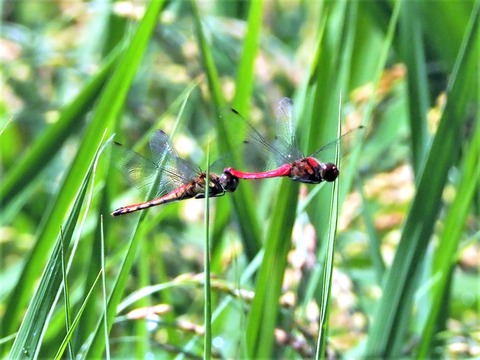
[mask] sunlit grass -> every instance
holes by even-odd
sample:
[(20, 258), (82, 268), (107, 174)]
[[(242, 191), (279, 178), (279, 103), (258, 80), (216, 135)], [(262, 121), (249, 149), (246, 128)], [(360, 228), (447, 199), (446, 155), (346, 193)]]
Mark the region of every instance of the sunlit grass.
[[(478, 281), (478, 271), (463, 253), (473, 253), (478, 264), (478, 247), (474, 240), (479, 216), (472, 205), (478, 192), (479, 16), (480, 1), (468, 2), (437, 2), (433, 9), (428, 2), (320, 2), (281, 1), (229, 2), (154, 2), (132, 8), (125, 3), (99, 8), (63, 2), (37, 7), (32, 3), (14, 2), (5, 8), (4, 39), (2, 117), (0, 139), (2, 280), (1, 301), (2, 356), (145, 358), (167, 356), (241, 358), (306, 358), (335, 353), (342, 357), (477, 357), (478, 293), (470, 283)], [(218, 120), (222, 110), (231, 106), (256, 125), (267, 138), (273, 138), (272, 114), (280, 97), (294, 98), (301, 151), (309, 154), (337, 136), (339, 116), (346, 130), (364, 123), (367, 129), (348, 146), (349, 157), (340, 160), (340, 175), (332, 207), (332, 184), (302, 185), (283, 178), (241, 182), (235, 193), (205, 201), (192, 199), (113, 219), (109, 213), (137, 191), (125, 187), (106, 152), (96, 159), (98, 149), (112, 134), (139, 152), (148, 152), (145, 146), (153, 129), (165, 129), (180, 152), (204, 169), (210, 153), (228, 153), (241, 141)], [(339, 93), (344, 96), (339, 114)]]

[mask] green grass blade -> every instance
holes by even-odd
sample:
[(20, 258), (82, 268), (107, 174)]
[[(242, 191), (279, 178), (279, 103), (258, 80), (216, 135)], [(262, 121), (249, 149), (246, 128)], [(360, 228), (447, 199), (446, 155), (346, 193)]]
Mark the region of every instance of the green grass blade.
[(94, 115), (83, 138), (81, 145), (70, 169), (67, 174), (54, 205), (46, 215), (47, 220), (39, 235), (38, 240), (23, 271), (19, 281), (25, 286), (17, 287), (11, 295), (7, 308), (4, 331), (11, 332), (16, 320), (19, 316), (33, 286), (35, 279), (35, 274), (39, 273), (44, 264), (42, 258), (51, 246), (73, 199), (76, 195), (90, 163), (95, 155), (96, 150), (101, 142), (104, 129), (118, 117), (127, 93), (156, 22), (158, 15), (163, 3), (154, 1), (139, 28), (109, 81), (99, 101)]
[(364, 188), (363, 183), (360, 179), (358, 187), (360, 191), (362, 196), (363, 212), (363, 216), (369, 239), (371, 244), (369, 248), (370, 254), (375, 271), (378, 286), (380, 286), (382, 282), (385, 272), (386, 267), (381, 253), (381, 241), (379, 236), (375, 229), (375, 226), (373, 220), (373, 215), (372, 206), (369, 199), (365, 196), (363, 188)]
[(99, 72), (92, 78), (78, 95), (63, 109), (57, 122), (49, 127), (31, 146), (13, 168), (8, 171), (0, 184), (0, 199), (2, 199), (2, 205), (5, 206), (18, 194), (35, 179), (48, 164), (74, 129), (79, 128), (86, 113), (88, 112), (100, 93), (107, 78), (111, 73), (113, 67), (119, 56), (119, 49), (110, 55)]
[(331, 222), (329, 226), (328, 233), (326, 237), (327, 241), (327, 249), (323, 272), (322, 270), (323, 278), (321, 287), (322, 291), (320, 296), (319, 307), (320, 318), (318, 338), (317, 337), (316, 359), (325, 359), (327, 352), (328, 326), (330, 307), (334, 257), (336, 228), (338, 220), (338, 182), (334, 182), (332, 190), (332, 201), (330, 206)]
[[(367, 43), (375, 57), (372, 64), (364, 65), (365, 60), (358, 56), (354, 45), (362, 35), (355, 32), (352, 24), (362, 24), (360, 9), (365, 10), (362, 3), (350, 2), (338, 2), (329, 7), (330, 15), (325, 24), (325, 29), (320, 33), (316, 56), (306, 92), (307, 108), (312, 110), (304, 116), (308, 121), (304, 126), (308, 131), (308, 149), (311, 151), (335, 136), (334, 132), (339, 125), (327, 119), (335, 119), (338, 115), (338, 110), (332, 101), (332, 94), (339, 94), (341, 90), (349, 91), (351, 78), (358, 77), (357, 81), (364, 81), (360, 76), (367, 78), (372, 81), (374, 89), (371, 94), (376, 94), (394, 37), (400, 6), (398, 0), (395, 4), (395, 10), (390, 19), (390, 24), (382, 43)], [(362, 147), (360, 141), (352, 151), (348, 164), (340, 164), (341, 178), (339, 193), (339, 203), (341, 204), (357, 171)], [(323, 229), (330, 228), (329, 220), (324, 209), (326, 204), (331, 202), (331, 195), (327, 193), (320, 193), (310, 206), (308, 212), (319, 236), (324, 234)], [(313, 289), (317, 288), (318, 284), (322, 284), (322, 271), (315, 271), (310, 281), (307, 297), (313, 296)], [(375, 96), (371, 96), (363, 114), (362, 124), (366, 125), (374, 110)], [(328, 256), (327, 242), (320, 239), (320, 247), (317, 255), (320, 260)], [(373, 35), (377, 30), (370, 24), (361, 31)], [(351, 72), (357, 69), (366, 69), (363, 74), (359, 75)], [(325, 355), (324, 348), (320, 348), (317, 356), (321, 357)], [(322, 344), (327, 334), (322, 333)], [(333, 23), (332, 18), (341, 19)], [(381, 249), (377, 248), (375, 252), (379, 253)]]
[(455, 199), (449, 210), (448, 214), (445, 220), (445, 225), (437, 249), (438, 249), (435, 260), (433, 278), (436, 280), (431, 291), (432, 303), (430, 308), (429, 317), (419, 346), (419, 350), (417, 354), (417, 359), (423, 359), (429, 357), (432, 346), (432, 340), (438, 330), (437, 325), (441, 316), (440, 312), (445, 293), (451, 278), (450, 274), (455, 263), (459, 245), (470, 208), (474, 199), (475, 193), (480, 183), (480, 145), (480, 123), (477, 113), (476, 129), (475, 133), (469, 145), (468, 150), (462, 165), (461, 178), (459, 182)]
[[(323, 272), (322, 291), (320, 296), (319, 307), (320, 318), (319, 321), (319, 330), (316, 351), (316, 359), (325, 359), (327, 352), (327, 342), (330, 306), (334, 263), (335, 245), (335, 240), (337, 228), (339, 212), (339, 183), (342, 179), (339, 179), (333, 183), (330, 207), (330, 218), (327, 236), (327, 249)], [(339, 109), (338, 126), (337, 137), (341, 135), (342, 96), (340, 96)], [(341, 149), (340, 148), (340, 143), (337, 143), (336, 152), (335, 163), (339, 163)]]
[[(349, 79), (353, 76), (351, 70), (363, 66), (356, 57), (354, 44), (357, 36), (352, 25), (360, 23), (359, 9), (361, 3), (344, 1), (330, 4), (323, 28), (319, 30), (318, 41), (313, 64), (309, 76), (306, 91), (306, 102), (302, 134), (307, 133), (308, 153), (335, 138), (338, 131), (338, 115), (337, 98), (341, 91), (348, 93), (350, 86)], [(318, 191), (308, 208), (307, 212), (314, 225), (319, 238), (317, 253), (318, 261), (324, 261), (327, 255), (326, 229), (330, 227), (326, 204), (331, 204), (332, 194), (327, 191)], [(339, 192), (339, 204), (343, 202), (346, 192), (350, 188), (353, 177), (357, 172), (359, 161), (361, 145), (360, 140), (352, 152), (349, 163), (339, 163), (341, 181)], [(317, 267), (310, 278), (303, 304), (309, 303), (316, 294), (315, 290), (322, 284), (322, 278), (323, 274), (321, 268)], [(378, 84), (386, 59), (386, 55), (380, 57), (374, 73)], [(373, 104), (365, 112), (364, 119), (368, 119), (373, 108)], [(368, 28), (364, 28), (367, 35), (373, 31)], [(372, 46), (372, 51), (379, 52), (378, 48)], [(317, 192), (316, 188), (310, 190), (310, 194)], [(387, 54), (389, 43), (384, 50)], [(340, 19), (334, 22), (330, 19)], [(325, 183), (325, 187), (332, 186)]]
[[(67, 267), (65, 263), (65, 255), (64, 250), (65, 248), (63, 244), (61, 246), (61, 264), (63, 283), (63, 292), (64, 300), (65, 318), (66, 328), (69, 333), (72, 327), (71, 320), (71, 312), (70, 314), (71, 305), (68, 280), (67, 273)], [(69, 352), (69, 356), (73, 358), (74, 357), (73, 350), (70, 343), (68, 344)], [(74, 251), (72, 251), (72, 258), (74, 255)], [(62, 241), (63, 241), (63, 236), (61, 237)]]
[[(114, 96), (115, 103), (118, 107), (114, 113), (116, 115), (122, 103), (148, 44), (159, 15), (164, 5), (164, 1), (152, 1), (146, 10), (143, 18), (136, 31), (126, 52), (106, 89), (112, 91), (104, 94), (99, 105), (99, 110), (107, 111), (107, 102), (113, 100), (108, 96)], [(108, 302), (107, 316), (102, 319), (99, 323), (95, 332), (94, 338), (86, 353), (86, 357), (100, 357), (104, 350), (105, 346), (105, 339), (102, 335), (104, 332), (105, 322), (107, 322), (107, 327), (110, 329), (123, 293), (127, 282), (141, 235), (138, 231), (135, 230), (133, 239), (130, 243), (123, 263)], [(141, 213), (140, 220), (144, 217), (146, 213)], [(120, 103), (115, 95), (119, 96)], [(101, 105), (105, 105), (104, 109)]]
[(445, 63), (447, 68), (451, 68), (458, 59), (458, 46), (464, 38), (464, 34), (465, 26), (471, 16), (475, 11), (476, 1), (462, 2), (458, 3), (448, 2), (439, 2), (433, 12), (429, 2), (417, 2), (419, 12), (416, 18), (422, 22), (426, 41), (435, 52)]
[[(302, 132), (308, 134), (307, 145), (308, 153), (336, 137), (337, 125), (335, 120), (338, 115), (337, 103), (338, 95), (342, 90), (347, 92), (349, 88), (348, 81), (350, 74), (350, 68), (355, 66), (353, 59), (355, 33), (350, 25), (358, 21), (358, 3), (345, 1), (332, 4), (330, 10), (330, 18), (342, 19), (338, 22), (327, 21), (324, 32), (319, 38), (314, 62), (315, 66), (312, 68), (306, 93), (307, 112), (303, 115), (307, 121), (303, 123)], [(316, 229), (327, 229), (329, 220), (325, 213), (325, 204), (331, 204), (331, 195), (327, 192), (320, 192), (307, 210), (313, 220)], [(341, 204), (356, 172), (361, 144), (359, 143), (352, 152), (349, 164), (339, 164), (342, 178), (342, 186), (340, 190), (340, 200)], [(378, 68), (378, 77), (379, 79), (384, 63), (380, 61)], [(325, 247), (326, 241), (320, 246)]]
[(247, 348), (249, 358), (271, 358), (274, 341), (274, 331), (278, 315), (279, 301), (284, 273), (287, 262), (287, 255), (291, 245), (291, 237), (298, 197), (298, 184), (288, 179), (283, 179), (278, 193), (283, 195), (277, 197), (270, 215), (270, 224), (266, 235), (265, 252), (255, 288), (255, 293), (247, 323)]
[[(253, 259), (260, 249), (260, 231), (253, 199), (254, 199), (252, 187), (248, 183), (242, 182), (241, 187), (232, 195), (234, 206), (239, 217), (239, 223), (246, 254), (249, 260)], [(203, 61), (209, 84), (209, 88), (212, 95), (214, 108), (217, 119), (219, 119), (221, 110), (225, 108), (226, 103), (223, 95), (217, 70), (213, 58), (211, 47), (206, 41), (196, 0), (192, 0), (192, 4), (194, 12), (194, 17), (199, 45)], [(219, 148), (226, 153), (233, 151), (233, 144), (238, 143), (239, 139), (231, 139), (228, 135), (228, 131), (223, 128), (222, 121), (217, 121), (217, 139)]]
[(471, 102), (476, 90), (476, 85), (471, 81), (475, 76), (475, 67), (478, 51), (478, 5), (476, 11), (472, 14), (471, 31), (466, 34), (465, 43), (451, 78), (452, 82), (448, 92), (448, 101), (424, 168), (419, 178), (418, 190), (407, 218), (398, 249), (392, 266), (388, 273), (383, 295), (375, 314), (367, 345), (367, 352), (369, 356), (380, 356), (385, 357), (396, 356), (404, 335), (399, 329), (405, 329), (410, 313), (408, 306), (415, 290), (415, 279), (420, 267), (432, 234), (434, 224), (441, 207), (441, 197), (447, 178), (448, 171), (455, 161), (455, 155), (458, 150), (460, 132), (467, 116), (468, 106)]
[[(186, 103), (190, 96), (191, 91), (196, 87), (198, 81), (195, 81), (186, 89), (179, 96), (159, 118), (157, 122), (153, 124), (143, 137), (136, 142), (133, 150), (137, 150), (147, 143), (149, 138), (154, 130), (158, 129), (158, 124), (164, 119), (178, 112), (177, 118), (173, 129), (177, 129)], [(96, 304), (93, 302), (87, 306), (87, 310), (81, 321), (75, 340), (75, 344), (80, 344), (86, 341), (85, 334), (88, 334), (96, 328), (98, 321), (98, 315), (96, 312)], [(86, 279), (84, 293), (87, 294), (98, 272), (99, 267), (103, 268), (101, 264), (103, 260), (101, 256), (101, 249), (98, 241), (94, 241), (91, 245), (90, 261), (88, 266), (89, 272)], [(102, 206), (98, 213), (105, 214), (109, 214), (111, 210), (110, 194), (107, 190), (103, 195)], [(111, 163), (111, 169), (106, 176), (114, 179), (106, 179), (106, 184), (112, 184), (117, 177), (118, 173)], [(149, 223), (145, 223), (142, 230), (147, 233), (154, 230), (152, 229), (158, 225), (156, 221), (152, 221)], [(103, 222), (96, 225), (99, 229), (95, 232), (103, 235)], [(109, 186), (108, 190), (113, 193), (113, 186)], [(148, 244), (142, 251), (148, 252)], [(172, 130), (171, 134), (172, 138), (176, 130)], [(149, 265), (142, 264), (142, 268)], [(109, 229), (107, 220), (107, 231)]]
[[(122, 295), (121, 287), (126, 285), (131, 274), (131, 270), (136, 256), (140, 256), (135, 252), (141, 252), (140, 258), (151, 259), (147, 255), (151, 254), (150, 244), (141, 241), (146, 235), (152, 231), (154, 227), (158, 225), (155, 218), (146, 220), (148, 211), (142, 211), (140, 216), (136, 220), (135, 224), (132, 229), (132, 236), (127, 240), (130, 245), (122, 265), (119, 272), (120, 275), (116, 278), (117, 297)], [(90, 334), (95, 333), (97, 337), (102, 336), (102, 325), (103, 327), (103, 332), (106, 345), (108, 348), (108, 333), (112, 324), (112, 320), (107, 320), (112, 315), (109, 309), (114, 305), (109, 305), (112, 300), (105, 295), (104, 297), (106, 302), (104, 315), (100, 324), (96, 315), (96, 304), (90, 304), (92, 310), (83, 317), (77, 341), (79, 348), (91, 337)], [(185, 105), (193, 88), (193, 86), (184, 91), (169, 109), (159, 117), (159, 121), (173, 114), (175, 108), (179, 107), (175, 122), (171, 134), (172, 138), (180, 123)], [(149, 351), (147, 338), (148, 332), (143, 322), (140, 321), (135, 324), (136, 336), (140, 339), (145, 338), (145, 341), (138, 340), (136, 348), (136, 356), (143, 357), (143, 354)], [(148, 261), (143, 261), (139, 266), (139, 287), (147, 286), (150, 282), (150, 278), (146, 279), (146, 271), (153, 265)], [(99, 262), (103, 262), (102, 258), (98, 259), (99, 249), (96, 249), (95, 243), (91, 254), (92, 261), (91, 268), (96, 270)], [(133, 148), (138, 149), (140, 144), (145, 144), (151, 135), (149, 131), (145, 136), (138, 140), (136, 144)], [(144, 299), (135, 305), (140, 307), (149, 305), (149, 299)], [(175, 313), (166, 314), (166, 321), (175, 321)], [(111, 238), (108, 240), (114, 242), (118, 241), (113, 232), (107, 231)], [(113, 162), (111, 159), (109, 173), (116, 172), (113, 168)], [(126, 221), (126, 218), (117, 218), (113, 221), (121, 222)], [(91, 284), (91, 279), (86, 282), (86, 292)], [(151, 131), (158, 128), (157, 123), (151, 126)], [(121, 306), (117, 306), (115, 311), (122, 312)], [(169, 333), (169, 338), (174, 339), (176, 334), (170, 335)], [(114, 183), (107, 178), (107, 184)], [(106, 355), (111, 351), (106, 347)], [(152, 186), (151, 191), (155, 191), (155, 186)], [(171, 299), (173, 297), (167, 294), (166, 297)], [(153, 197), (152, 192), (147, 198)], [(112, 210), (108, 209), (107, 214)], [(103, 235), (103, 230), (99, 232)], [(120, 301), (118, 297), (115, 301)]]
[[(214, 3), (195, 0), (165, 3), (165, 11), (155, 20), (147, 48), (131, 40), (152, 3), (104, 2), (100, 4), (22, 1), (7, 2), (1, 40), (3, 92), (0, 102), (0, 242), (4, 262), (0, 278), (1, 328), (0, 353), (7, 358), (40, 284), (77, 198), (102, 133), (117, 133), (115, 140), (150, 159), (149, 141), (153, 129), (165, 129), (181, 156), (198, 163), (205, 158), (208, 141), (215, 171), (230, 165), (242, 170), (258, 169), (255, 156), (240, 161), (227, 151), (238, 151), (245, 132), (228, 126), (228, 114), (217, 120), (233, 106), (270, 141), (274, 134), (272, 109), (282, 96), (293, 97), (298, 115), (297, 140), (304, 155), (337, 138), (338, 98), (343, 93), (342, 133), (363, 123), (366, 128), (342, 142), (339, 182), (306, 186), (279, 179), (243, 180), (235, 192), (216, 199), (186, 200), (121, 217), (110, 217), (112, 209), (139, 201), (141, 193), (124, 181), (109, 150), (97, 158), (74, 232), (76, 240), (65, 238), (63, 280), (52, 299), (41, 304), (49, 315), (38, 315), (39, 330), (24, 323), (19, 341), (38, 334), (21, 355), (42, 358), (303, 358), (334, 356), (349, 358), (437, 357), (458, 358), (474, 351), (475, 337), (472, 324), (478, 323), (475, 263), (478, 215), (479, 138), (478, 131), (478, 39), (461, 42), (478, 28), (478, 0), (458, 2), (351, 1), (234, 1)], [(333, 161), (334, 146), (315, 154), (320, 161)], [(338, 231), (334, 238), (332, 199), (339, 210)], [(455, 147), (445, 138), (447, 121), (455, 141)], [(370, 353), (372, 343), (386, 352)], [(445, 158), (451, 163), (445, 176)], [(103, 287), (97, 283), (101, 271)], [(133, 57), (125, 60), (129, 48)]]
[(105, 354), (105, 359), (110, 359), (109, 331), (107, 318), (108, 314), (108, 303), (107, 286), (105, 272), (106, 267), (105, 266), (105, 241), (103, 223), (104, 225), (103, 218), (103, 214), (101, 217), (101, 252), (101, 264), (102, 286), (103, 313), (104, 325), (104, 334), (106, 347)]
[[(59, 347), (57, 353), (53, 359), (60, 360), (63, 356), (63, 354), (67, 346), (70, 342), (72, 338), (73, 334), (76, 329), (83, 314), (89, 299), (93, 293), (93, 290), (99, 279), (101, 274), (98, 275), (93, 284), (91, 288), (81, 306), (66, 335)], [(71, 355), (71, 352), (68, 353)]]
[(250, 8), (248, 17), (247, 30), (243, 44), (242, 58), (241, 56), (237, 74), (235, 96), (233, 102), (234, 108), (247, 118), (249, 117), (250, 103), (255, 78), (254, 75), (254, 67), (256, 55), (258, 51), (259, 37), (260, 37), (262, 16), (263, 0), (259, 0), (250, 2)]
[(221, 86), (220, 80), (217, 69), (215, 65), (213, 55), (210, 46), (207, 41), (205, 36), (197, 3), (197, 0), (191, 0), (196, 30), (200, 50), (209, 85), (209, 87), (213, 100), (214, 106), (220, 109), (226, 105)]
[(419, 10), (417, 2), (405, 2), (401, 11), (399, 25), (400, 48), (402, 53), (402, 56), (408, 69), (407, 74), (408, 104), (411, 134), (413, 166), (416, 174), (418, 172), (423, 162), (426, 149), (427, 139), (427, 114), (430, 103), (425, 54), (424, 43), (421, 25), (416, 16)]
[(47, 319), (55, 304), (58, 292), (62, 286), (62, 262), (61, 257), (64, 252), (63, 247), (68, 248), (81, 210), (91, 173), (91, 168), (82, 180), (81, 187), (79, 193), (76, 197), (72, 210), (65, 224), (64, 231), (60, 231), (56, 238), (55, 246), (41, 277), (40, 282), (36, 291), (31, 300), (9, 355), (10, 358), (15, 359), (26, 357), (37, 357), (40, 350), (41, 342), (45, 333), (48, 324)]
[(205, 297), (204, 310), (204, 359), (210, 359), (212, 355), (212, 309), (211, 286), (210, 282), (211, 270), (211, 260), (210, 253), (211, 249), (210, 240), (210, 232), (209, 185), (210, 174), (209, 170), (210, 158), (210, 146), (209, 144), (207, 149), (206, 174), (206, 179), (207, 183), (205, 187), (205, 233), (204, 278), (204, 299)]

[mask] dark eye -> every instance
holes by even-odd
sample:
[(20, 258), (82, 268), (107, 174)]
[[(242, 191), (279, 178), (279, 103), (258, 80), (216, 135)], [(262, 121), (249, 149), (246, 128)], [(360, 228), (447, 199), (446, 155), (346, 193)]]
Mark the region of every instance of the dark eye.
[(235, 191), (238, 185), (239, 181), (239, 179), (231, 174), (227, 172), (224, 172), (220, 177), (220, 182), (222, 186), (222, 188), (226, 191), (231, 192)]
[(321, 174), (322, 177), (324, 181), (331, 182), (335, 181), (339, 175), (339, 171), (336, 165), (332, 163), (326, 163), (323, 168)]

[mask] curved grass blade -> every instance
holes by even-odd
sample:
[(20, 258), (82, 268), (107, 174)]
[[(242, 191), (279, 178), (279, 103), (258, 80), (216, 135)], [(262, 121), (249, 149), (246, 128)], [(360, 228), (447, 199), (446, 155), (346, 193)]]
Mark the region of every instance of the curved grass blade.
[(393, 357), (398, 356), (404, 339), (404, 332), (409, 319), (411, 300), (416, 289), (416, 283), (411, 279), (416, 279), (423, 262), (424, 256), (432, 234), (434, 225), (442, 205), (442, 193), (447, 180), (448, 169), (453, 165), (461, 143), (460, 138), (461, 130), (467, 118), (468, 107), (475, 95), (476, 84), (470, 80), (475, 78), (477, 57), (479, 50), (478, 45), (479, 1), (477, 1), (475, 10), (472, 15), (464, 43), (451, 77), (451, 82), (448, 88), (448, 97), (447, 104), (431, 148), (428, 154), (425, 166), (419, 176), (418, 189), (404, 227), (399, 246), (392, 265), (387, 275), (382, 298), (375, 312), (374, 320), (367, 343), (367, 355), (375, 357)]
[[(212, 353), (212, 309), (211, 286), (210, 282), (211, 270), (211, 258), (210, 254), (211, 250), (210, 237), (210, 229), (209, 186), (205, 186), (205, 248), (204, 263), (205, 261), (204, 270), (204, 297), (205, 301), (204, 306), (204, 359), (211, 359)], [(206, 182), (210, 177), (210, 143), (207, 150)]]
[(468, 214), (475, 196), (475, 191), (479, 188), (480, 180), (480, 141), (480, 123), (477, 113), (476, 129), (475, 133), (470, 142), (468, 151), (461, 167), (462, 170), (460, 174), (461, 178), (458, 185), (456, 196), (450, 208), (446, 218), (444, 228), (437, 249), (432, 277), (436, 280), (431, 291), (431, 295), (432, 303), (429, 310), (428, 318), (425, 328), (422, 332), (422, 337), (416, 357), (418, 359), (423, 359), (431, 356), (432, 340), (438, 328), (437, 326), (442, 316), (440, 312), (442, 303), (444, 296), (447, 292), (448, 282), (452, 280), (450, 275), (456, 262), (456, 256)]
[[(319, 143), (325, 143), (330, 139), (334, 138), (337, 128), (335, 120), (338, 115), (337, 101), (332, 101), (332, 94), (339, 94), (342, 89), (349, 89), (350, 70), (353, 66), (355, 33), (351, 23), (358, 23), (358, 2), (353, 2), (345, 1), (329, 4), (329, 17), (327, 17), (324, 32), (319, 35), (315, 58), (310, 74), (309, 85), (306, 91), (306, 103), (304, 116), (303, 133), (308, 133), (307, 144), (309, 154), (312, 149), (318, 148)], [(329, 218), (325, 215), (324, 206), (331, 203), (331, 196), (329, 192), (321, 192), (309, 206), (308, 213), (319, 232), (329, 227)], [(351, 185), (361, 151), (361, 142), (352, 149), (348, 164), (343, 164), (340, 170), (342, 178), (339, 203), (341, 203)], [(378, 80), (383, 68), (384, 62), (380, 61), (378, 67)], [(322, 242), (320, 252), (324, 254), (326, 242)], [(339, 22), (331, 22), (332, 17), (343, 19)], [(327, 40), (331, 38), (336, 40), (332, 43)], [(369, 114), (365, 114), (364, 120), (368, 118)], [(370, 111), (374, 108), (372, 103)], [(365, 125), (366, 121), (361, 123)]]
[[(254, 194), (251, 185), (243, 182), (241, 191), (237, 191), (232, 197), (236, 213), (241, 215), (238, 218), (244, 246), (247, 258), (251, 261), (259, 251), (261, 242), (260, 229), (256, 213), (254, 201)], [(207, 75), (210, 91), (212, 95), (214, 108), (218, 120), (221, 116), (220, 111), (225, 108), (226, 103), (222, 92), (220, 80), (212, 55), (211, 48), (207, 42), (204, 33), (196, 0), (192, 0), (192, 5), (196, 29), (203, 62)], [(217, 139), (220, 150), (226, 154), (233, 153), (233, 146), (237, 141), (228, 137), (228, 133), (222, 125), (222, 121), (217, 121)]]
[(117, 118), (123, 106), (125, 98), (154, 27), (163, 2), (153, 1), (146, 13), (145, 17), (131, 41), (103, 92), (100, 98), (94, 115), (86, 131), (77, 154), (59, 192), (54, 205), (45, 215), (47, 220), (41, 230), (37, 242), (28, 259), (19, 281), (23, 286), (17, 287), (10, 297), (4, 322), (3, 331), (10, 333), (15, 326), (34, 284), (36, 276), (43, 267), (44, 261), (41, 256), (49, 251), (72, 201), (77, 195), (84, 177), (99, 145), (102, 140), (103, 131), (113, 120)]
[(295, 212), (297, 204), (299, 184), (288, 179), (282, 179), (279, 192), (283, 196), (278, 196), (270, 213), (270, 222), (266, 237), (264, 255), (255, 287), (255, 293), (247, 323), (247, 334), (246, 334), (248, 358), (271, 358), (274, 341), (274, 330), (278, 316), (279, 302), (282, 283), (287, 262), (287, 256), (291, 246), (291, 235), (295, 218)]
[(37, 289), (31, 300), (9, 355), (10, 358), (15, 359), (25, 357), (37, 357), (39, 352), (42, 339), (48, 325), (47, 318), (55, 305), (58, 291), (62, 288), (62, 254), (66, 252), (70, 243), (82, 206), (86, 192), (88, 183), (92, 173), (91, 167), (83, 179), (72, 209), (65, 224), (64, 231), (62, 230), (57, 235), (54, 249), (45, 267)]
[[(157, 131), (159, 122), (166, 117), (171, 116), (171, 114), (176, 113), (176, 118), (171, 135), (172, 138), (179, 126), (185, 105), (189, 98), (190, 93), (195, 86), (197, 81), (194, 81), (190, 87), (185, 90), (159, 118), (157, 122), (150, 127), (151, 131), (147, 131), (144, 137), (137, 141), (133, 148), (138, 149), (147, 142), (151, 137), (151, 132)], [(76, 344), (80, 345), (88, 340), (89, 334), (95, 332), (98, 336), (102, 336), (98, 321), (98, 316), (96, 313), (96, 304), (89, 304), (89, 309), (82, 319), (76, 339)], [(127, 241), (132, 242), (137, 241), (134, 237), (142, 238), (143, 234), (149, 233), (154, 227), (158, 225), (158, 216), (153, 218), (148, 221), (143, 221), (143, 216), (138, 219), (131, 236)], [(98, 242), (92, 243), (92, 251), (91, 256), (92, 262), (89, 267), (90, 271), (89, 277), (86, 282), (85, 292), (87, 292), (94, 278), (94, 271), (100, 266), (103, 259), (99, 257), (101, 250), (97, 247)], [(151, 264), (148, 262), (142, 262), (139, 266), (139, 271), (142, 284), (146, 285), (149, 281), (147, 273)], [(149, 351), (146, 342), (139, 341), (136, 350), (136, 356), (143, 357), (142, 354)], [(136, 335), (140, 338), (148, 336), (143, 325), (138, 325), (136, 328)], [(141, 254), (149, 251), (149, 244), (139, 243)], [(106, 199), (103, 213), (110, 213), (111, 209), (111, 203)], [(175, 317), (175, 313), (170, 313), (166, 315), (166, 321), (174, 321)], [(104, 320), (103, 325), (104, 333), (108, 334), (110, 325)], [(169, 338), (174, 339), (177, 334), (168, 327)], [(170, 299), (173, 297), (168, 290), (163, 296)], [(109, 174), (117, 172), (113, 170), (113, 165), (111, 162)], [(148, 298), (143, 303), (136, 306), (147, 306)], [(111, 180), (107, 179), (107, 184), (114, 184), (114, 179)], [(117, 308), (117, 313), (122, 311), (121, 304)], [(108, 348), (108, 338), (104, 335), (106, 345)], [(121, 271), (130, 272), (125, 266)], [(181, 108), (177, 111), (173, 110), (178, 107)], [(162, 211), (157, 214), (162, 217)], [(104, 295), (107, 302), (109, 297)], [(145, 199), (151, 198), (148, 194)], [(107, 347), (106, 353), (110, 351)], [(110, 233), (107, 227), (107, 234)], [(99, 232), (103, 235), (103, 230)], [(106, 310), (109, 305), (105, 305)], [(112, 177), (116, 178), (117, 174)]]
[(399, 47), (408, 70), (407, 77), (408, 104), (411, 135), (411, 143), (413, 167), (415, 174), (417, 174), (423, 162), (428, 142), (427, 119), (427, 114), (430, 103), (429, 98), (429, 93), (424, 45), (424, 41), (421, 26), (422, 24), (415, 15), (419, 10), (419, 4), (414, 1), (403, 6), (400, 16), (399, 27)]
[(242, 53), (238, 69), (236, 83), (235, 94), (233, 102), (233, 107), (248, 118), (250, 108), (249, 103), (251, 98), (255, 80), (254, 73), (254, 67), (256, 55), (257, 54), (261, 28), (261, 24), (263, 13), (263, 0), (251, 1), (248, 15), (247, 30), (244, 39)]
[[(99, 105), (107, 105), (109, 101), (115, 100), (114, 115), (116, 118), (132, 80), (138, 67), (157, 22), (158, 17), (164, 5), (164, 1), (152, 1), (146, 9), (144, 16), (135, 33), (126, 52), (114, 74), (108, 89), (110, 91), (103, 96)], [(146, 213), (142, 213), (139, 218), (134, 234), (135, 234), (130, 243), (112, 292), (108, 300), (107, 315), (98, 324), (94, 333), (93, 340), (87, 347), (85, 354), (87, 358), (91, 357), (96, 358), (100, 357), (105, 348), (105, 339), (103, 336), (105, 325), (110, 329), (126, 285), (134, 259), (136, 251), (141, 235), (137, 230)], [(120, 103), (115, 95), (120, 96)], [(113, 100), (108, 96), (114, 96)], [(110, 114), (109, 118), (113, 119)]]
[(74, 130), (79, 127), (84, 115), (88, 112), (102, 90), (106, 80), (111, 73), (114, 66), (118, 59), (123, 46), (119, 46), (106, 60), (100, 71), (94, 76), (77, 96), (69, 104), (64, 107), (57, 122), (47, 128), (43, 134), (35, 141), (13, 168), (8, 171), (0, 184), (0, 199), (2, 199), (2, 205), (5, 206), (18, 194), (35, 179), (38, 174), (46, 167), (65, 141)]
[[(339, 179), (333, 183), (330, 207), (330, 218), (327, 236), (326, 235), (327, 245), (326, 257), (324, 263), (322, 287), (322, 292), (320, 298), (319, 308), (320, 316), (319, 330), (317, 342), (316, 355), (316, 359), (324, 359), (327, 352), (328, 323), (329, 317), (331, 293), (334, 263), (335, 243), (335, 237), (337, 228), (339, 211), (339, 183), (342, 179)], [(338, 130), (337, 132), (338, 138), (341, 134), (342, 97), (340, 93), (338, 124)], [(335, 159), (335, 163), (339, 163), (341, 149), (340, 148), (340, 142), (337, 142)]]
[[(64, 351), (70, 342), (72, 338), (73, 334), (76, 329), (83, 314), (87, 304), (99, 279), (102, 274), (99, 273), (96, 278), (91, 288), (81, 306), (75, 318), (71, 324), (66, 335), (62, 341), (60, 345), (56, 355), (55, 355), (54, 359), (58, 360), (62, 359)], [(70, 352), (69, 355), (73, 355)]]

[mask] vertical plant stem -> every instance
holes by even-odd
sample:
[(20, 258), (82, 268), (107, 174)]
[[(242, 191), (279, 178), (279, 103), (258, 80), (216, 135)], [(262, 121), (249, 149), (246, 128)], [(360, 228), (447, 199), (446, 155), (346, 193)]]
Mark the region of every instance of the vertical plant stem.
[(105, 271), (105, 242), (103, 226), (103, 215), (101, 215), (100, 223), (101, 229), (101, 267), (102, 283), (104, 314), (104, 325), (105, 347), (105, 358), (110, 360), (109, 332), (108, 321), (108, 301), (106, 280)]
[[(333, 268), (334, 264), (335, 238), (338, 220), (339, 179), (333, 183), (330, 207), (330, 218), (327, 238), (328, 247), (324, 264), (324, 275), (321, 298), (320, 308), (319, 331), (317, 342), (316, 359), (325, 359), (328, 330), (328, 321), (330, 301), (332, 282)], [(342, 94), (340, 91), (337, 137), (339, 137), (341, 133)], [(335, 161), (338, 165), (340, 157), (340, 142), (337, 142)]]
[(204, 309), (204, 317), (205, 315), (204, 324), (204, 359), (211, 359), (211, 304), (210, 271), (210, 242), (209, 219), (209, 195), (210, 173), (209, 167), (210, 161), (210, 141), (207, 148), (207, 157), (205, 193), (205, 254), (204, 263), (205, 261), (204, 270), (204, 294), (205, 298)]

